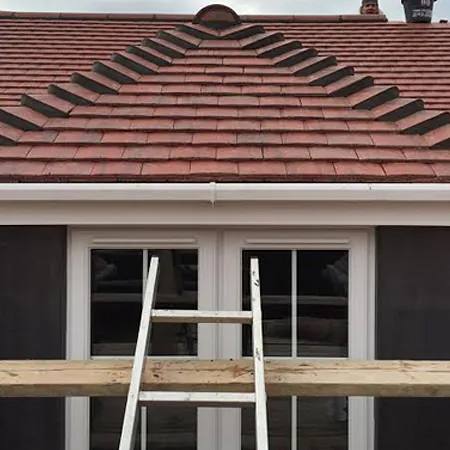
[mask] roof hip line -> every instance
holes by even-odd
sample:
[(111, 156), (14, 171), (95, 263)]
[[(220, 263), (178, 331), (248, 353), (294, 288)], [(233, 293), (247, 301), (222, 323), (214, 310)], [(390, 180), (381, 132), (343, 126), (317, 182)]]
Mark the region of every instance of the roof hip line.
[[(94, 61), (91, 72), (73, 72), (70, 84), (50, 84), (47, 95), (22, 95), (20, 107), (5, 107), (0, 109), (0, 119), (5, 125), (0, 127), (0, 143), (13, 144), (21, 137), (17, 131), (35, 131), (43, 129), (47, 117), (68, 117), (75, 105), (93, 105), (100, 94), (117, 94), (122, 85), (137, 83), (142, 76), (157, 74), (160, 68), (171, 64), (174, 58), (183, 58), (188, 50), (198, 49), (203, 40), (237, 40), (243, 50), (255, 50), (259, 58), (270, 58), (275, 67), (289, 68), (293, 75), (305, 78), (310, 86), (322, 86), (330, 97), (346, 97), (353, 108), (372, 111), (376, 120), (395, 122), (399, 125), (399, 131), (403, 133), (424, 135), (450, 124), (450, 113), (438, 111), (425, 111), (423, 101), (400, 99), (397, 86), (377, 87), (373, 77), (356, 75), (352, 66), (339, 64), (334, 56), (319, 55), (315, 48), (304, 48), (298, 40), (286, 39), (282, 32), (266, 32), (263, 26), (255, 24), (242, 24), (239, 17), (227, 7), (212, 5), (201, 10), (192, 22), (179, 25), (172, 30), (158, 32), (157, 38), (145, 38), (140, 45), (131, 45), (124, 51), (114, 53), (109, 61)], [(450, 144), (450, 133), (434, 133), (428, 140), (430, 148), (447, 148)], [(222, 29), (215, 29), (206, 22), (212, 13), (213, 20), (215, 15), (226, 21)]]

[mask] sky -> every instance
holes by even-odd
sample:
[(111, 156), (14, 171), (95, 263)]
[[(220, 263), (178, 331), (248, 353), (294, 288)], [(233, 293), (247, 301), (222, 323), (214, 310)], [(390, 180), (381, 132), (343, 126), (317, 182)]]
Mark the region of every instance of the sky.
[[(110, 13), (119, 12), (164, 13), (195, 13), (203, 7), (212, 3), (223, 3), (232, 8), (239, 14), (353, 14), (358, 12), (361, 0), (221, 0), (128, 0), (4, 0), (0, 0), (0, 10), (13, 11), (26, 11), (30, 12), (39, 11), (66, 12), (106, 12)], [(391, 21), (404, 21), (403, 5), (400, 0), (379, 0), (380, 7)], [(450, 0), (437, 0), (434, 10), (434, 21), (445, 18), (450, 20)]]

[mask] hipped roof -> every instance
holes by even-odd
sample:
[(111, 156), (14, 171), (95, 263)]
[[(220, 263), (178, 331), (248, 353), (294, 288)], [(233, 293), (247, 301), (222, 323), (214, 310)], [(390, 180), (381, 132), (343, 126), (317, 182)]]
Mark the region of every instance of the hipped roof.
[(387, 22), (385, 16), (241, 17), (226, 7), (213, 5), (194, 16), (45, 16), (5, 13), (0, 21), (0, 181), (169, 182), (229, 181), (278, 182), (389, 182), (406, 181), (446, 182), (450, 175), (450, 27), (445, 24), (413, 25)]

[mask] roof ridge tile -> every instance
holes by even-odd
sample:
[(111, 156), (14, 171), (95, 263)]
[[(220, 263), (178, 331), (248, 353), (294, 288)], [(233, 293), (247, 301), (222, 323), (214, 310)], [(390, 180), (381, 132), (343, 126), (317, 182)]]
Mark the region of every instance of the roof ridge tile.
[(291, 67), (304, 61), (317, 56), (317, 50), (311, 47), (307, 48), (296, 48), (273, 58), (273, 64), (277, 67)]
[(302, 44), (297, 40), (289, 39), (284, 39), (286, 40), (276, 42), (266, 46), (258, 48), (257, 51), (258, 56), (265, 58), (273, 58), (281, 55), (286, 52), (288, 52), (295, 49), (302, 48)]
[(10, 145), (14, 144), (19, 141), (20, 137), (23, 135), (24, 131), (12, 126), (10, 126), (4, 123), (0, 123), (0, 145)]
[(70, 102), (51, 93), (47, 94), (36, 95), (30, 94), (23, 94), (21, 98), (21, 104), (48, 117), (67, 117), (68, 113), (73, 109), (74, 105)]
[(201, 25), (202, 24), (184, 23), (186, 24), (179, 25), (176, 29), (182, 32), (201, 40), (208, 39), (220, 39), (220, 32), (208, 27)]
[(71, 77), (72, 82), (76, 83), (83, 87), (99, 94), (116, 94), (121, 84), (112, 80), (112, 79), (98, 73), (91, 71), (89, 72), (74, 72)]
[(149, 60), (135, 54), (125, 51), (115, 52), (111, 57), (111, 60), (124, 66), (125, 67), (138, 73), (141, 75), (150, 75), (154, 74), (158, 72), (159, 66)]
[[(42, 19), (66, 21), (72, 20), (97, 21), (122, 21), (139, 22), (143, 21), (150, 22), (191, 22), (194, 18), (194, 14), (142, 13), (100, 13), (78, 12), (63, 12), (59, 13), (45, 12), (30, 12), (0, 11), (0, 19), (13, 19), (18, 21), (25, 19)], [(269, 15), (258, 14), (240, 15), (242, 22), (273, 23), (293, 24), (324, 23), (356, 23), (360, 22), (371, 23), (384, 23), (389, 21), (385, 15), (308, 15), (289, 15), (273, 14)]]
[(397, 98), (389, 101), (376, 107), (371, 110), (374, 116), (377, 120), (392, 121), (400, 120), (408, 116), (424, 109), (424, 102), (419, 99)]
[(430, 131), (424, 135), (425, 140), (431, 149), (450, 149), (450, 125), (448, 124)]
[(327, 86), (331, 84), (339, 81), (346, 77), (354, 75), (355, 72), (352, 66), (340, 64), (329, 66), (313, 74), (308, 77), (308, 81), (311, 86)]
[(424, 109), (397, 121), (397, 126), (403, 133), (410, 134), (425, 134), (450, 123), (450, 112), (444, 111), (432, 111)]
[(366, 88), (370, 87), (374, 85), (374, 81), (373, 77), (357, 74), (359, 75), (351, 75), (343, 78), (337, 81), (326, 86), (326, 90), (329, 95), (338, 97), (340, 96), (347, 97), (360, 91)]
[(138, 72), (128, 68), (121, 64), (113, 61), (95, 61), (93, 64), (93, 71), (110, 79), (115, 82), (122, 84), (132, 84), (139, 80), (141, 76)]
[(13, 107), (4, 107), (0, 109), (0, 121), (8, 124), (13, 127), (26, 131), (37, 130), (41, 129), (48, 121), (48, 117), (26, 106), (17, 106)]
[(307, 77), (312, 75), (323, 69), (327, 68), (331, 66), (336, 66), (337, 62), (336, 57), (332, 56), (318, 56), (309, 58), (291, 67), (292, 71), (294, 75)]
[(143, 38), (141, 45), (145, 47), (151, 48), (169, 56), (172, 58), (180, 58), (184, 56), (186, 52), (186, 49), (160, 38), (154, 37), (150, 38)]
[(185, 49), (196, 49), (201, 41), (201, 39), (196, 38), (176, 29), (171, 30), (159, 30), (156, 36), (170, 43)]
[(147, 46), (139, 45), (134, 45), (128, 47), (126, 51), (129, 53), (134, 54), (145, 59), (154, 64), (161, 66), (165, 66), (170, 65), (172, 61), (172, 57), (168, 55), (164, 52), (160, 52), (159, 50), (153, 49)]
[(236, 40), (241, 41), (239, 40), (247, 39), (253, 36), (266, 32), (262, 25), (252, 24), (240, 24), (235, 26), (225, 29), (220, 32), (220, 38), (228, 40)]
[(399, 95), (399, 89), (395, 86), (388, 86), (390, 87), (382, 86), (370, 86), (349, 96), (349, 100), (352, 106), (357, 109), (372, 109), (398, 97)]
[(284, 42), (285, 40), (284, 36), (281, 32), (275, 31), (270, 32), (265, 32), (243, 39), (239, 42), (243, 49), (257, 50), (262, 47), (266, 47), (269, 45), (274, 45), (277, 43)]
[(49, 85), (48, 90), (49, 93), (54, 95), (75, 105), (87, 106), (93, 104), (95, 100), (97, 100), (100, 94), (93, 92), (92, 91), (72, 82), (73, 83), (53, 83)]

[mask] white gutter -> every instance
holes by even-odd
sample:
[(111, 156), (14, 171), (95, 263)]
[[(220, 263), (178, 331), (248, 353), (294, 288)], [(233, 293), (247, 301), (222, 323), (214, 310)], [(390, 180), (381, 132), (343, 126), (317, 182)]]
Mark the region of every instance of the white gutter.
[(128, 183), (47, 184), (14, 184), (0, 184), (0, 201), (49, 201), (53, 202), (82, 201), (186, 201), (215, 203), (233, 201), (243, 202), (266, 201), (316, 201), (377, 202), (383, 201), (394, 202), (415, 202), (419, 201), (434, 202), (450, 202), (450, 184), (384, 184), (357, 183), (351, 184), (317, 183), (304, 184), (296, 183), (283, 184), (279, 183), (169, 183), (150, 184)]

